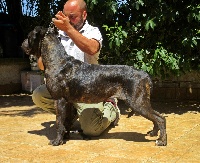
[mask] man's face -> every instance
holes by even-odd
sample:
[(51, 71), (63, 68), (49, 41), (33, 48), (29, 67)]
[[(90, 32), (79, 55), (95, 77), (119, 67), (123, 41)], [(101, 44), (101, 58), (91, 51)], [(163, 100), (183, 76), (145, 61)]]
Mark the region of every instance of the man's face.
[(70, 22), (70, 23), (75, 29), (79, 31), (83, 26), (84, 22), (86, 19), (86, 11), (81, 11), (80, 7), (75, 3), (66, 3), (64, 6), (63, 13), (69, 18)]

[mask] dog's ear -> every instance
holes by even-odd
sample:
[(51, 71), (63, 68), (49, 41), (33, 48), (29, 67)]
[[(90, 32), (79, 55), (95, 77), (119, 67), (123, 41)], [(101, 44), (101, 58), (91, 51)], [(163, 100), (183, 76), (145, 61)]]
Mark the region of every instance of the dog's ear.
[(32, 54), (33, 55), (39, 57), (40, 55), (40, 43), (44, 37), (46, 33), (47, 30), (48, 29), (41, 26), (36, 26), (33, 31), (32, 31), (28, 34), (28, 38), (25, 43), (25, 40), (23, 46), (23, 47), (28, 55)]
[[(29, 39), (29, 41), (32, 41), (34, 43), (39, 41), (43, 39), (47, 31), (47, 30), (48, 29), (41, 26), (36, 26), (32, 32), (30, 32), (28, 37)], [(31, 43), (31, 42), (28, 43), (32, 44)]]
[(39, 36), (41, 38), (43, 38), (45, 35), (47, 31), (47, 29), (41, 26), (36, 26), (34, 30), (33, 31), (33, 36), (31, 37), (37, 38)]
[(24, 51), (27, 55), (30, 55), (31, 54), (35, 56), (40, 57), (40, 48), (41, 42), (45, 36), (46, 32), (47, 32), (47, 28), (45, 28), (41, 26), (36, 26), (30, 33), (29, 31), (28, 38), (23, 41), (22, 46), (21, 46)]

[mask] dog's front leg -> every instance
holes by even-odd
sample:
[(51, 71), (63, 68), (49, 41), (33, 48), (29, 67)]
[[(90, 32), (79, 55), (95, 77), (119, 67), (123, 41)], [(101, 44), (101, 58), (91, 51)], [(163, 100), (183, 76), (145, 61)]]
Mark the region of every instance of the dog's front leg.
[(67, 113), (66, 109), (67, 111), (66, 104), (67, 104), (65, 99), (64, 98), (60, 98), (62, 99), (56, 100), (55, 99), (54, 106), (56, 110), (56, 124), (57, 134), (56, 139), (50, 141), (49, 144), (55, 146), (62, 145), (63, 143), (63, 138), (66, 130), (64, 125), (66, 117), (66, 111)]

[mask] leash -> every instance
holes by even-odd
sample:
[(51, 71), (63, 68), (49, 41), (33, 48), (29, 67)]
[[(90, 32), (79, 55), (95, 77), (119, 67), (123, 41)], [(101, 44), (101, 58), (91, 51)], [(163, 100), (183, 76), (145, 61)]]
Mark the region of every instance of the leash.
[(54, 25), (53, 21), (51, 21), (45, 34), (45, 36), (48, 34), (53, 33), (58, 34), (58, 28)]
[(43, 43), (45, 37), (49, 34), (55, 34), (59, 40), (58, 33), (58, 29), (54, 24), (52, 20), (49, 25), (45, 34), (44, 35), (43, 40), (42, 38), (39, 44), (38, 53), (39, 53), (41, 54), (40, 49), (41, 51), (41, 47)]
[(59, 40), (60, 42), (60, 38), (58, 32), (58, 28), (54, 25), (53, 21), (51, 21), (45, 34), (44, 37), (48, 35), (49, 34), (55, 34)]

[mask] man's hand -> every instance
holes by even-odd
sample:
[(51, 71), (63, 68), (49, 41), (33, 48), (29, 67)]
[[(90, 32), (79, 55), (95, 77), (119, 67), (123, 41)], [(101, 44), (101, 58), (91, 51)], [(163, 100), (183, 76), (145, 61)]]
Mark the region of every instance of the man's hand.
[(56, 27), (60, 30), (65, 32), (73, 41), (80, 50), (89, 55), (93, 55), (97, 53), (98, 52), (100, 48), (100, 44), (97, 40), (93, 39), (89, 39), (81, 34), (78, 30), (74, 28), (70, 21), (69, 17), (63, 14), (64, 13), (60, 11), (54, 16), (57, 17), (52, 19), (52, 20)]
[(57, 18), (53, 18), (52, 20), (57, 28), (63, 31), (67, 31), (65, 30), (69, 28), (70, 27), (71, 27), (70, 21), (68, 17), (64, 15), (60, 10), (55, 16)]

